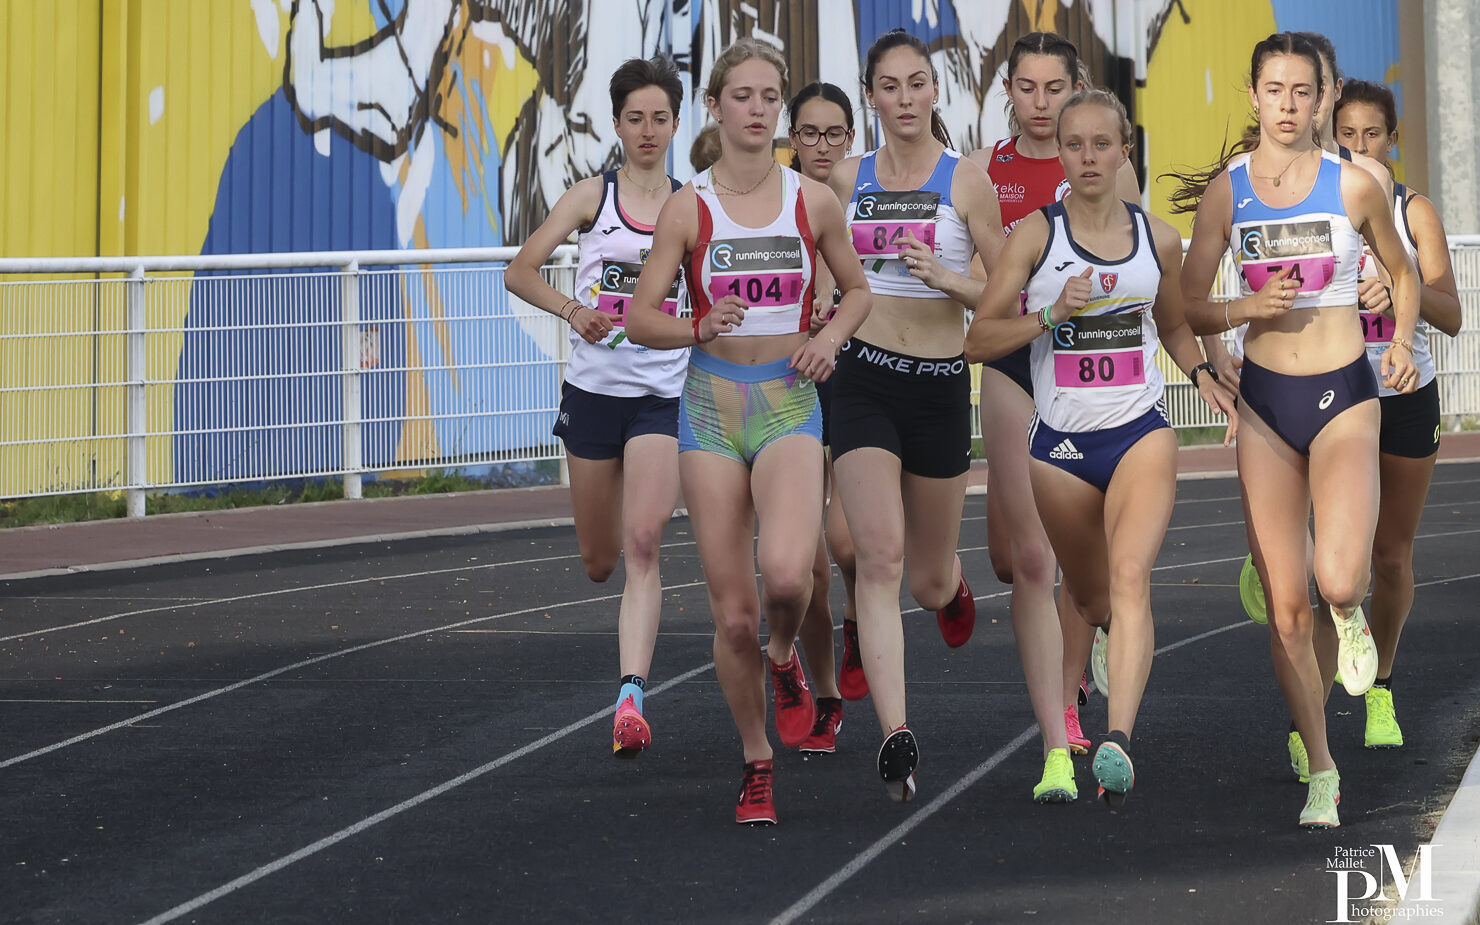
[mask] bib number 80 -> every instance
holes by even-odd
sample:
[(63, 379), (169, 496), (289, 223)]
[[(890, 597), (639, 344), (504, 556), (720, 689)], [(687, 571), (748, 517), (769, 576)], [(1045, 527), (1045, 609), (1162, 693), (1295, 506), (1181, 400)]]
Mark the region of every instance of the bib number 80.
[(1115, 377), (1115, 363), (1113, 357), (1106, 355), (1097, 358), (1093, 357), (1081, 357), (1078, 366), (1078, 374), (1081, 381), (1085, 383), (1091, 383), (1097, 380), (1105, 382), (1113, 381)]

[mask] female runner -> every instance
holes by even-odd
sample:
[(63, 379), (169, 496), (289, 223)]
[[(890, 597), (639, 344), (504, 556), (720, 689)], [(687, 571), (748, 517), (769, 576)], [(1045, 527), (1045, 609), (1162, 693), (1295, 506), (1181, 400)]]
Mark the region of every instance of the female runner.
[[(1406, 250), (1422, 275), (1418, 320), (1412, 338), (1419, 388), (1407, 396), (1387, 387), (1380, 388), (1381, 428), (1379, 439), (1380, 500), (1372, 558), (1373, 574), (1370, 625), (1379, 657), (1375, 685), (1365, 693), (1365, 745), (1369, 748), (1394, 748), (1404, 744), (1393, 703), (1391, 676), (1399, 638), (1414, 599), (1413, 555), (1415, 539), (1437, 456), (1440, 428), (1438, 384), (1429, 339), (1430, 326), (1454, 337), (1460, 330), (1461, 310), (1445, 230), (1431, 201), (1401, 184), (1394, 184), (1394, 217)], [(1390, 150), (1397, 142), (1397, 115), (1393, 91), (1379, 84), (1353, 80), (1346, 82), (1335, 112), (1336, 140), (1355, 153), (1372, 157), (1387, 168)], [(1394, 322), (1391, 294), (1381, 275), (1365, 268), (1358, 286), (1369, 361), (1380, 374), (1381, 351)]]
[[(1250, 321), (1241, 373), (1242, 416), (1237, 451), (1249, 541), (1269, 605), (1274, 669), (1307, 753), (1311, 779), (1301, 827), (1338, 826), (1339, 777), (1326, 740), (1321, 669), (1317, 660), (1306, 570), (1307, 518), (1315, 508), (1314, 575), (1322, 598), (1329, 603), (1339, 639), (1338, 665), (1348, 691), (1358, 695), (1371, 685), (1378, 661), (1360, 605), (1369, 581), (1369, 560), (1377, 515), (1378, 391), (1355, 312), (1362, 238), (1393, 273), (1394, 331), (1380, 362), (1384, 383), (1408, 394), (1418, 387), (1411, 344), (1417, 315), (1418, 281), (1393, 224), (1385, 194), (1369, 174), (1320, 149), (1312, 131), (1325, 84), (1319, 52), (1306, 38), (1278, 32), (1257, 44), (1252, 55), (1250, 97), (1260, 125), (1257, 147), (1214, 169), (1215, 178), (1200, 190), (1204, 175), (1187, 178), (1178, 198), (1200, 200), (1183, 278), (1193, 327), (1208, 334)], [(1220, 306), (1206, 301), (1222, 253), (1233, 239), (1246, 297)]]
[(974, 304), (983, 284), (966, 276), (973, 251), (981, 251), (990, 268), (1001, 243), (1000, 213), (987, 174), (949, 148), (949, 137), (932, 107), (940, 89), (925, 43), (900, 29), (882, 35), (868, 50), (863, 78), (868, 104), (876, 110), (885, 145), (877, 151), (847, 160), (834, 169), (829, 183), (847, 207), (852, 237), (874, 296), (872, 314), (839, 356), (830, 432), (837, 483), (855, 545), (860, 652), (884, 738), (876, 763), (892, 799), (912, 798), (919, 749), (906, 721), (903, 632), (898, 595), (906, 571), (912, 596), (924, 609), (936, 611), (938, 625), (949, 646), (964, 645), (974, 626), (975, 607), (956, 552), (970, 456), (969, 373), (962, 354), (964, 304)]
[[(815, 688), (816, 716), (813, 729), (799, 749), (806, 753), (833, 753), (842, 723), (842, 698), (858, 700), (868, 692), (858, 652), (852, 543), (841, 503), (827, 505), (824, 528), (813, 565), (812, 594), (799, 636)], [(795, 165), (801, 174), (826, 184), (832, 170), (853, 145), (854, 121), (850, 102), (842, 89), (830, 83), (814, 82), (802, 88), (788, 104), (789, 137), (795, 156)], [(841, 676), (837, 676), (834, 652), (834, 630), (828, 596), (831, 576), (830, 551), (837, 562), (845, 586), (844, 657)], [(816, 298), (812, 323), (815, 329), (823, 327), (830, 318), (839, 296), (825, 265), (817, 270)], [(825, 452), (829, 445), (831, 380), (816, 383), (822, 414), (822, 441)], [(831, 458), (824, 456), (824, 495), (834, 482)]]
[[(765, 671), (755, 652), (763, 605), (770, 634), (764, 651), (775, 695), (777, 729), (784, 746), (797, 747), (814, 727), (814, 704), (793, 645), (810, 595), (811, 571), (823, 512), (820, 413), (813, 383), (831, 376), (836, 352), (868, 314), (869, 296), (839, 208), (826, 187), (779, 166), (772, 154), (772, 141), (783, 100), (786, 62), (774, 48), (747, 37), (730, 46), (716, 59), (705, 95), (710, 114), (720, 126), (721, 158), (672, 197), (660, 214), (651, 254), (640, 278), (628, 318), (629, 337), (655, 350), (694, 345), (681, 399), (679, 431), (680, 474), (714, 614), (716, 672), (743, 743), (745, 766), (735, 817), (739, 823), (775, 823), (772, 752), (766, 730)], [(820, 252), (844, 293), (836, 316), (814, 337), (810, 336), (815, 258)], [(661, 306), (683, 265), (695, 310), (692, 321), (675, 317)], [(766, 600), (757, 596), (755, 526), (759, 518), (758, 557)]]
[[(1169, 522), (1176, 491), (1177, 442), (1166, 417), (1163, 378), (1155, 362), (1159, 343), (1190, 378), (1211, 410), (1233, 414), (1234, 395), (1218, 383), (1185, 321), (1179, 281), (1181, 242), (1175, 229), (1122, 199), (1115, 179), (1130, 154), (1131, 127), (1120, 101), (1103, 90), (1074, 93), (1062, 106), (1058, 121), (1059, 156), (1073, 194), (1024, 218), (1008, 241), (967, 336), (967, 360), (990, 360), (1029, 345), (1035, 413), (1029, 432), (1031, 491), (1061, 567), (1065, 590), (1086, 620), (1113, 631), (1108, 652), (1109, 733), (1095, 750), (1093, 767), (1102, 800), (1118, 808), (1135, 782), (1128, 744), (1151, 666), (1154, 634), (1150, 604), (1150, 574)], [(1049, 752), (1056, 779), (1035, 799), (1066, 803), (1077, 796), (1068, 749), (1060, 747)], [(1023, 291), (1036, 311), (1023, 316), (1019, 308)]]
[[(680, 185), (666, 174), (666, 156), (676, 128), (684, 89), (672, 60), (661, 57), (625, 61), (609, 82), (615, 127), (625, 152), (622, 167), (576, 183), (556, 204), (505, 271), (507, 289), (525, 301), (562, 318), (569, 325), (571, 346), (555, 433), (565, 442), (577, 539), (589, 579), (606, 582), (622, 553), (627, 571), (618, 617), (620, 683), (613, 732), (613, 753), (632, 758), (652, 742), (652, 730), (643, 712), (643, 697), (659, 624), (661, 595), (658, 558), (662, 532), (676, 503), (678, 407), (687, 358), (686, 349), (648, 350), (627, 339), (623, 321), (661, 206)], [(571, 232), (579, 232), (576, 292), (571, 298), (549, 285), (538, 270)], [(677, 311), (681, 288), (675, 283), (664, 299), (668, 311)]]
[[(1056, 761), (1051, 775), (1047, 759), (1057, 747), (1085, 754), (1091, 744), (1083, 734), (1078, 713), (1078, 690), (1096, 631), (1075, 612), (1067, 594), (1055, 614), (1053, 553), (1031, 494), (1026, 434), (1033, 407), (1028, 345), (982, 366), (980, 399), (984, 448), (987, 461), (987, 521), (989, 554), (998, 579), (1012, 585), (1011, 615), (1030, 698), (1042, 732), (1045, 770), (1034, 797), (1065, 790), (1064, 765)], [(1020, 37), (1010, 49), (1004, 86), (1010, 105), (1009, 120), (1017, 133), (971, 155), (973, 160), (989, 172), (1000, 202), (1005, 235), (1027, 216), (1065, 196), (1069, 189), (1057, 142), (1058, 114), (1070, 95), (1083, 88), (1080, 57), (1074, 44), (1056, 34), (1037, 32)], [(1121, 200), (1140, 202), (1135, 174), (1127, 158), (1116, 173), (1115, 186)]]

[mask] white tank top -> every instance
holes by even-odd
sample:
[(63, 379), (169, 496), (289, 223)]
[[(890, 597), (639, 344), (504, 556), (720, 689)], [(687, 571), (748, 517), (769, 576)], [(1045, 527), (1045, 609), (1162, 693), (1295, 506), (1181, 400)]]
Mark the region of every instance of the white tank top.
[(929, 179), (918, 190), (896, 191), (882, 189), (877, 177), (874, 152), (863, 154), (846, 214), (854, 247), (861, 259), (872, 293), (919, 299), (949, 299), (949, 294), (933, 289), (909, 273), (909, 269), (899, 257), (899, 249), (909, 233), (932, 248), (936, 259), (948, 270), (966, 276), (975, 248), (968, 229), (954, 208), (951, 193), (955, 170), (961, 156), (955, 151), (943, 151)]
[[(1394, 333), (1394, 322), (1386, 316), (1362, 311), (1360, 315), (1367, 346), (1367, 357), (1377, 378), (1380, 396), (1387, 397), (1400, 394), (1395, 390), (1382, 385), (1381, 356), (1388, 348)], [(1430, 346), (1429, 327), (1421, 318), (1416, 324), (1412, 340), (1414, 361), (1420, 376), (1418, 388), (1425, 387), (1436, 378), (1436, 370)], [(1394, 183), (1394, 220), (1406, 251), (1416, 267), (1418, 263), (1417, 245), (1407, 220), (1408, 192), (1404, 184)], [(1369, 250), (1364, 252), (1360, 277), (1365, 278), (1377, 275), (1376, 263)]]
[(1036, 310), (1057, 300), (1067, 280), (1091, 266), (1092, 295), (1083, 309), (1031, 343), (1031, 372), (1037, 417), (1053, 429), (1069, 432), (1102, 430), (1129, 423), (1154, 408), (1163, 395), (1165, 381), (1155, 361), (1159, 342), (1152, 311), (1162, 274), (1148, 218), (1139, 206), (1125, 202), (1132, 219), (1133, 247), (1128, 257), (1107, 261), (1081, 248), (1073, 238), (1062, 201), (1042, 208), (1049, 221), (1049, 240), (1041, 258), (1032, 271), (1026, 290), (1030, 309)]
[[(651, 395), (674, 398), (681, 394), (687, 369), (688, 349), (656, 350), (635, 344), (627, 339), (623, 321), (638, 277), (652, 246), (652, 231), (635, 226), (623, 213), (618, 202), (617, 170), (604, 172), (601, 204), (591, 224), (579, 230), (575, 298), (585, 307), (607, 314), (615, 325), (605, 340), (590, 345), (572, 328), (569, 332), (570, 350), (564, 381), (587, 392), (619, 397)], [(665, 312), (676, 315), (686, 295), (681, 281), (676, 280), (662, 308)]]
[(1234, 196), (1230, 239), (1240, 274), (1241, 288), (1245, 295), (1257, 292), (1271, 276), (1292, 265), (1296, 267), (1290, 277), (1301, 284), (1292, 307), (1297, 309), (1357, 304), (1357, 279), (1363, 242), (1346, 214), (1341, 191), (1341, 157), (1323, 150), (1316, 180), (1309, 194), (1300, 202), (1288, 208), (1274, 208), (1263, 203), (1252, 188), (1248, 153), (1234, 158), (1227, 167)]
[(716, 301), (728, 295), (737, 295), (747, 306), (742, 326), (721, 336), (755, 336), (809, 331), (815, 278), (815, 243), (807, 218), (799, 177), (792, 170), (780, 169), (783, 180), (782, 206), (777, 217), (765, 227), (751, 228), (730, 220), (712, 186), (712, 170), (707, 170), (692, 180), (698, 204), (699, 233), (687, 267), (695, 330)]

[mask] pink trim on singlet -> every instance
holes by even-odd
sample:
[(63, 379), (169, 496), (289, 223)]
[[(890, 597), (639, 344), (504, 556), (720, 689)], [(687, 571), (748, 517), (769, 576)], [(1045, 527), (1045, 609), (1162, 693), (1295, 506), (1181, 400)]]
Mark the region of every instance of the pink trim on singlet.
[(635, 230), (651, 233), (655, 231), (657, 225), (643, 223), (634, 219), (622, 208), (619, 199), (616, 204), (619, 213), (622, 219)]

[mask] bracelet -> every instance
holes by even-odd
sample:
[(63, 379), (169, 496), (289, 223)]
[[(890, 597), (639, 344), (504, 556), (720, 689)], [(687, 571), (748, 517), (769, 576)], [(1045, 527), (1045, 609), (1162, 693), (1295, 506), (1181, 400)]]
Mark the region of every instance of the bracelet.
[(1235, 327), (1231, 321), (1230, 310), (1231, 301), (1225, 301), (1225, 320), (1228, 330), (1232, 331)]
[(1043, 307), (1038, 314), (1038, 321), (1042, 331), (1049, 331), (1057, 325), (1051, 319), (1051, 314), (1052, 304)]
[(1197, 376), (1199, 372), (1206, 371), (1212, 378), (1215, 383), (1220, 381), (1217, 371), (1210, 362), (1203, 362), (1193, 367), (1188, 375), (1189, 379), (1196, 389), (1197, 385)]
[(574, 303), (579, 308), (579, 302), (573, 298), (568, 298), (556, 313), (556, 314), (569, 324), (570, 319), (574, 312), (574, 308), (570, 312), (565, 311)]
[(1402, 347), (1412, 355), (1413, 349), (1411, 342), (1401, 337), (1394, 336), (1390, 343), (1390, 347)]

